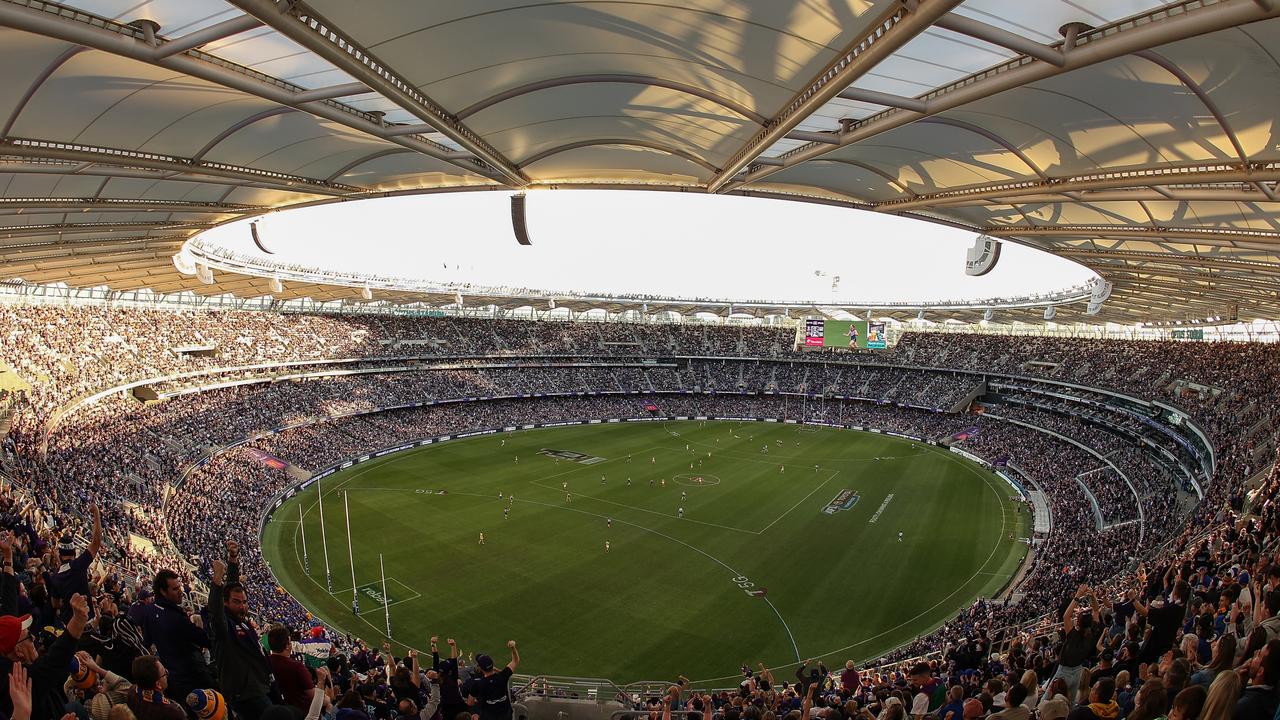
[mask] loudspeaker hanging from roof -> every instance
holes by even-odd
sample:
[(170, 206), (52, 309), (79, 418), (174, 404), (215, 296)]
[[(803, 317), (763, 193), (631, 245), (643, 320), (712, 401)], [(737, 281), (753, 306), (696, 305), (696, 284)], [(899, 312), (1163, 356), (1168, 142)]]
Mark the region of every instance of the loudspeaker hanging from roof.
[(258, 230), (258, 221), (254, 220), (250, 224), (251, 235), (254, 242), (258, 249), (267, 254), (273, 254), (275, 253), (267, 248), (261, 239)]
[(524, 193), (517, 193), (511, 197), (511, 215), (513, 231), (518, 243), (525, 246), (531, 245), (531, 241), (529, 237), (526, 225), (526, 207), (525, 205), (526, 197)]

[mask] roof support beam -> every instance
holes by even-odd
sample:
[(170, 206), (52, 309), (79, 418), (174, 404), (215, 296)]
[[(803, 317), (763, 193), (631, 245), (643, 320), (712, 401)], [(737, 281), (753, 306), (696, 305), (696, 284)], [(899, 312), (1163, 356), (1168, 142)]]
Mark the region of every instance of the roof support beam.
[(261, 21), (248, 15), (241, 15), (161, 44), (157, 47), (153, 57), (158, 60), (179, 53), (199, 47), (262, 26)]
[(837, 133), (819, 132), (793, 130), (785, 135), (786, 139), (800, 140), (808, 142), (835, 145), (839, 145), (839, 139)]
[(326, 182), (320, 180), (218, 163), (211, 163), (166, 155), (50, 141), (9, 138), (0, 141), (0, 154), (40, 159), (49, 158), (130, 168), (139, 168), (218, 177), (249, 182), (297, 192), (308, 192), (338, 196), (362, 192), (363, 188)]
[(307, 103), (371, 93), (372, 91), (362, 83), (354, 82), (309, 90), (297, 93), (293, 98), (297, 103)]
[(850, 87), (839, 93), (837, 97), (843, 99), (880, 105), (923, 113), (926, 111), (927, 106), (925, 102), (914, 98), (899, 96), (872, 90)]
[(1244, 164), (1201, 164), (1182, 166), (1157, 166), (1093, 173), (1086, 175), (1035, 180), (998, 182), (921, 195), (912, 199), (888, 201), (876, 205), (878, 210), (895, 212), (925, 208), (962, 201), (972, 201), (1014, 198), (1024, 196), (1125, 188), (1154, 188), (1168, 199), (1175, 199), (1179, 191), (1166, 186), (1173, 185), (1244, 183), (1280, 180), (1280, 162)]
[(489, 175), (494, 173), (486, 166), (449, 157), (454, 150), (420, 137), (394, 137), (387, 134), (383, 125), (368, 114), (347, 106), (314, 102), (315, 97), (300, 99), (308, 91), (225, 61), (214, 62), (211, 56), (200, 51), (190, 51), (158, 59), (154, 56), (157, 49), (138, 36), (143, 33), (134, 27), (85, 15), (68, 16), (0, 0), (0, 26), (6, 26), (155, 65), (276, 103), (295, 108), (367, 135), (392, 142), (429, 156), (451, 163), (468, 172)]
[(765, 124), (763, 128), (732, 156), (730, 162), (708, 184), (708, 192), (718, 192), (757, 157), (794, 129), (814, 112), (932, 25), (938, 19), (960, 4), (963, 0), (917, 0), (913, 2), (895, 2), (860, 36), (847, 47)]
[(1126, 226), (1053, 225), (1045, 226), (1005, 225), (985, 228), (983, 233), (997, 237), (1039, 237), (1144, 239), (1181, 241), (1185, 244), (1225, 245), (1280, 253), (1280, 231), (1250, 230), (1235, 228)]
[(1077, 204), (1137, 202), (1224, 202), (1265, 203), (1278, 202), (1277, 198), (1260, 192), (1232, 189), (1195, 188), (1186, 190), (1171, 190), (1163, 193), (1154, 189), (1132, 189), (1104, 190), (1063, 193), (1048, 191), (1041, 194), (972, 199), (966, 197), (931, 204), (933, 208), (993, 205), (1059, 204), (1070, 202)]
[(229, 0), (233, 4), (319, 56), (440, 132), (491, 166), (493, 170), (485, 175), (514, 186), (525, 186), (530, 182), (517, 166), (436, 102), (421, 92), (411, 83), (373, 55), (357, 41), (314, 12), (301, 1), (278, 4), (270, 0)]
[(78, 198), (0, 198), (0, 214), (35, 213), (46, 211), (140, 212), (156, 211), (182, 213), (239, 214), (266, 211), (266, 207), (250, 205), (169, 200)]
[[(1280, 276), (1280, 262), (1271, 263), (1254, 261), (1233, 256), (1221, 255), (1162, 253), (1116, 250), (1093, 250), (1081, 247), (1059, 247), (1054, 254), (1082, 259), (1113, 260), (1127, 263), (1123, 266), (1107, 264), (1108, 267), (1144, 267), (1155, 266), (1202, 267), (1225, 271), (1253, 274)], [(1142, 265), (1126, 265), (1129, 263), (1142, 263)], [(1160, 272), (1158, 267), (1154, 272)]]
[(971, 18), (960, 16), (953, 13), (949, 13), (936, 20), (935, 25), (960, 34), (990, 43), (1039, 60), (1061, 67), (1065, 65), (1066, 59), (1062, 51), (1041, 44), (1016, 34)]
[[(1061, 67), (1047, 62), (1021, 57), (928, 93), (925, 113), (896, 110), (889, 110), (851, 124), (840, 135), (840, 147), (862, 141), (916, 121), (925, 115), (934, 115), (1063, 73), (1079, 69), (1165, 44), (1274, 17), (1280, 16), (1280, 3), (1273, 3), (1277, 7), (1263, 7), (1253, 0), (1224, 0), (1211, 5), (1189, 2), (1155, 8), (1146, 15), (1080, 34), (1076, 46), (1064, 54), (1065, 64)], [(832, 151), (834, 146), (814, 144), (797, 148), (782, 155), (786, 165), (752, 169), (742, 182), (756, 182), (778, 171)]]
[(0, 173), (32, 175), (75, 175), (93, 177), (147, 179), (159, 181), (221, 185), (232, 191), (241, 188), (264, 188), (302, 194), (316, 194), (311, 190), (300, 187), (287, 187), (278, 185), (273, 182), (253, 181), (208, 175), (196, 170), (183, 171), (100, 165), (94, 162), (76, 161), (60, 161), (32, 156), (30, 163), (19, 160), (0, 160)]
[(9, 239), (44, 237), (55, 235), (118, 232), (143, 232), (205, 229), (213, 226), (209, 223), (167, 222), (145, 223), (65, 223), (41, 225), (0, 226), (0, 238)]

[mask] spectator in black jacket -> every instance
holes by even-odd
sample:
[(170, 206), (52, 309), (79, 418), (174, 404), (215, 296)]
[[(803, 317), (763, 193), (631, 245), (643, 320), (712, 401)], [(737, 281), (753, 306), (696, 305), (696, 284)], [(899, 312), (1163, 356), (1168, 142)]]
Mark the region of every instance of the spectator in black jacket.
[(156, 647), (156, 654), (169, 673), (166, 696), (181, 705), (192, 690), (216, 687), (202, 650), (211, 647), (208, 634), (182, 606), (184, 592), (182, 582), (177, 574), (165, 568), (156, 574), (153, 584), (156, 601), (141, 615), (144, 646)]
[(93, 526), (91, 539), (87, 548), (77, 556), (73, 539), (69, 536), (63, 538), (58, 545), (59, 564), (56, 570), (48, 574), (47, 585), (51, 600), (57, 603), (59, 620), (65, 623), (71, 617), (71, 611), (67, 603), (71, 596), (77, 593), (89, 598), (92, 594), (89, 587), (88, 570), (101, 549), (103, 536), (100, 510), (96, 505), (91, 507), (93, 519)]
[[(64, 631), (45, 652), (41, 653), (29, 631), (31, 624), (31, 615), (15, 616), (7, 615), (0, 618), (0, 675), (8, 676), (16, 665), (22, 665), (31, 679), (32, 717), (41, 720), (48, 718), (62, 718), (67, 701), (63, 686), (69, 674), (69, 667), (88, 617), (88, 602), (83, 595), (76, 594), (71, 597), (69, 603), (72, 613)], [(12, 700), (8, 694), (8, 682), (0, 683), (0, 690), (4, 695), (0, 700), (0, 709), (9, 717), (13, 712)]]
[(209, 619), (214, 661), (222, 692), (230, 705), (244, 720), (258, 720), (272, 704), (272, 675), (255, 626), (250, 619), (246, 591), (239, 581), (239, 551), (237, 542), (227, 541), (227, 561), (215, 560), (212, 564), (207, 611)]

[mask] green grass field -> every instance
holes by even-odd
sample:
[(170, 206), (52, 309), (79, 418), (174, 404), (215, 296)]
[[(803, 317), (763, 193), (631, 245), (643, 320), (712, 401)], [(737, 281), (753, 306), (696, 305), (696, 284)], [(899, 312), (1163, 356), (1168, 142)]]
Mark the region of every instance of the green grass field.
[[(935, 627), (976, 598), (1002, 589), (1025, 554), (1026, 515), (1009, 499), (1011, 488), (987, 470), (937, 448), (877, 434), (779, 424), (693, 421), (587, 425), (506, 433), (432, 445), (355, 466), (323, 480), (325, 526), (335, 594), (327, 593), (315, 486), (283, 505), (265, 529), (264, 552), (278, 579), (320, 618), (376, 644), (384, 639), (384, 617), (377, 590), (379, 553), (384, 557), (395, 643), (426, 650), (431, 634), (456, 638), (464, 653), (489, 652), (501, 659), (508, 639), (520, 640), (523, 672), (596, 677), (622, 682), (687, 675), (699, 681), (734, 678), (741, 663), (790, 666), (803, 657), (822, 657), (829, 663), (874, 657)], [(352, 584), (343, 514), (343, 493), (348, 500), (361, 614), (351, 613)], [(822, 510), (846, 489), (859, 494), (853, 507), (830, 514)], [(590, 464), (538, 453), (546, 448), (602, 459)], [(303, 570), (298, 504), (302, 502), (310, 575)]]

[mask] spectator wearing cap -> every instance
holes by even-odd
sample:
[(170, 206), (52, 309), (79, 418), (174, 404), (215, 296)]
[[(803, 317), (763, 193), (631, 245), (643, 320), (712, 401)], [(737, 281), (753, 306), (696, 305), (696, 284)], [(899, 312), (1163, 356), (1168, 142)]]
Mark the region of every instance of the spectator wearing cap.
[[(0, 617), (0, 675), (8, 676), (16, 663), (24, 666), (31, 681), (32, 718), (62, 718), (67, 703), (64, 686), (75, 650), (88, 618), (88, 603), (83, 595), (72, 595), (68, 603), (72, 613), (64, 631), (42, 654), (30, 633), (31, 615)], [(8, 694), (8, 683), (0, 683), (0, 710), (12, 717), (13, 709), (12, 701)]]
[(507, 643), (511, 653), (511, 661), (503, 668), (497, 671), (492, 657), (485, 654), (477, 655), (476, 662), (483, 676), (474, 679), (468, 684), (465, 695), (467, 704), (478, 710), (480, 720), (511, 720), (513, 715), (509, 691), (509, 681), (520, 661), (516, 642), (512, 640)]
[(186, 696), (192, 689), (212, 687), (215, 683), (202, 651), (210, 647), (209, 636), (202, 627), (196, 625), (192, 618), (182, 606), (184, 592), (182, 582), (176, 573), (168, 569), (158, 571), (153, 581), (155, 600), (150, 610), (142, 616), (143, 643), (148, 647), (154, 647), (161, 662), (171, 673), (167, 682), (168, 697), (176, 702), (185, 702)]
[(1090, 673), (1091, 677), (1096, 680), (1105, 677), (1115, 677), (1119, 670), (1114, 663), (1114, 654), (1112, 650), (1108, 649), (1100, 653), (1098, 666), (1092, 669)]
[(146, 619), (151, 613), (155, 603), (155, 592), (150, 588), (143, 588), (139, 590), (135, 599), (129, 606), (126, 613), (127, 617), (138, 627), (143, 627)]
[(129, 695), (128, 706), (138, 720), (186, 720), (186, 714), (180, 705), (164, 696), (168, 684), (169, 672), (155, 655), (138, 657), (134, 662), (132, 670), (134, 685)]
[(227, 561), (215, 560), (212, 564), (207, 611), (209, 619), (213, 653), (221, 690), (233, 710), (245, 720), (259, 720), (272, 705), (272, 675), (256, 629), (250, 619), (246, 590), (239, 580), (239, 547), (234, 541), (227, 541)]
[(59, 565), (56, 571), (49, 573), (46, 583), (51, 600), (56, 602), (58, 609), (58, 619), (64, 623), (71, 617), (70, 599), (74, 594), (79, 594), (87, 598), (92, 596), (89, 586), (88, 571), (95, 558), (100, 551), (102, 543), (102, 528), (100, 511), (96, 505), (92, 507), (93, 525), (92, 534), (89, 544), (84, 551), (77, 555), (73, 538), (69, 535), (62, 538), (58, 546)]

